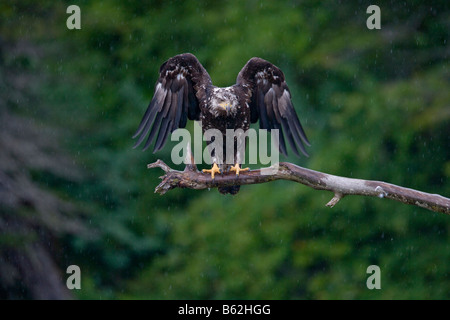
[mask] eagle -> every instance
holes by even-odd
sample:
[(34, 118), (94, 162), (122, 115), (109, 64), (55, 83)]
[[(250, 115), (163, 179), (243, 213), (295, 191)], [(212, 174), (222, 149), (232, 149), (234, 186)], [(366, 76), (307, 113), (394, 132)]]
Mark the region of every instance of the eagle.
[[(159, 77), (156, 84), (153, 97), (133, 137), (138, 139), (133, 148), (137, 148), (147, 138), (143, 149), (145, 150), (155, 141), (153, 152), (159, 151), (165, 144), (170, 133), (179, 128), (185, 128), (188, 120), (201, 121), (203, 134), (207, 129), (218, 129), (225, 136), (228, 129), (242, 129), (245, 133), (249, 128), (251, 123), (256, 123), (259, 119), (260, 129), (270, 130), (279, 129), (279, 137), (278, 146), (281, 153), (287, 156), (286, 138), (294, 153), (299, 156), (299, 151), (308, 157), (305, 146), (310, 144), (291, 101), (291, 95), (283, 73), (278, 67), (263, 59), (256, 57), (251, 58), (245, 65), (239, 73), (235, 84), (231, 86), (222, 88), (213, 85), (211, 78), (206, 70), (195, 56), (189, 53), (185, 53), (174, 56), (162, 64), (159, 70)], [(242, 158), (235, 147), (233, 156), (235, 165), (226, 164), (216, 158), (215, 150), (210, 150), (213, 164), (211, 169), (204, 169), (203, 173), (210, 173), (213, 180), (216, 173), (235, 172), (236, 176), (243, 171), (248, 171), (250, 168), (241, 168)], [(235, 194), (239, 191), (240, 185), (228, 187), (218, 187), (219, 192), (226, 194)], [(213, 141), (206, 141), (208, 145)]]

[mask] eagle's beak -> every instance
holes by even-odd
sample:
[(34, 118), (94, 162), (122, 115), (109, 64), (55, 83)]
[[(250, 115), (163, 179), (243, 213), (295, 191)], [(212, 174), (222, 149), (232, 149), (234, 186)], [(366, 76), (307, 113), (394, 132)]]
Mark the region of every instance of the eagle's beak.
[(222, 102), (218, 104), (220, 105), (219, 106), (224, 109), (228, 113), (231, 107), (232, 106), (228, 103), (226, 102)]

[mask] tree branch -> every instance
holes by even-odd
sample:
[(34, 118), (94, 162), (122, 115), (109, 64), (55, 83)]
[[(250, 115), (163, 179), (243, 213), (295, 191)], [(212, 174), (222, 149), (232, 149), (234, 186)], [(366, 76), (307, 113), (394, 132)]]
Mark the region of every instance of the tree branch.
[(338, 203), (344, 196), (351, 195), (358, 195), (392, 199), (407, 204), (418, 206), (432, 211), (444, 213), (450, 215), (450, 199), (437, 194), (431, 194), (379, 181), (363, 180), (337, 176), (324, 173), (300, 167), (291, 163), (283, 162), (279, 163), (279, 168), (274, 174), (268, 175), (261, 174), (261, 169), (242, 172), (238, 177), (233, 173), (229, 173), (222, 175), (216, 175), (214, 181), (209, 174), (205, 174), (197, 170), (195, 165), (188, 164), (184, 171), (177, 171), (172, 169), (159, 159), (154, 163), (148, 165), (148, 168), (154, 168), (159, 167), (167, 173), (161, 177), (162, 181), (155, 189), (155, 193), (165, 194), (169, 190), (176, 188), (204, 189), (222, 186), (245, 185), (263, 183), (278, 180), (287, 180), (297, 182), (318, 190), (325, 190), (333, 192), (335, 196), (325, 205), (332, 207)]

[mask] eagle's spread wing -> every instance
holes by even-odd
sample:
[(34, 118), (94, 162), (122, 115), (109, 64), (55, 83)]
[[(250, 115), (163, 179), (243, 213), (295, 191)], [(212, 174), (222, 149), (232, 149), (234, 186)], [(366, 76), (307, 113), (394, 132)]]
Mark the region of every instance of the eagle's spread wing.
[(249, 88), (252, 93), (250, 104), (251, 112), (251, 122), (254, 123), (260, 120), (260, 128), (269, 130), (274, 129), (279, 129), (279, 149), (285, 156), (287, 153), (283, 132), (286, 136), (295, 154), (299, 155), (297, 148), (298, 147), (304, 155), (308, 156), (304, 144), (310, 145), (305, 133), (301, 125), (292, 103), (289, 89), (285, 81), (284, 73), (274, 65), (267, 61), (260, 58), (251, 58), (240, 72), (237, 78), (237, 84)]
[(144, 150), (149, 147), (158, 132), (153, 152), (160, 150), (164, 145), (170, 133), (179, 128), (185, 128), (187, 119), (194, 120), (199, 120), (200, 109), (199, 104), (200, 97), (204, 96), (206, 88), (212, 85), (210, 76), (194, 55), (188, 53), (175, 56), (162, 64), (159, 71), (160, 75), (157, 81), (154, 95), (133, 138), (139, 137), (134, 147), (140, 145), (150, 131), (150, 133), (144, 146)]

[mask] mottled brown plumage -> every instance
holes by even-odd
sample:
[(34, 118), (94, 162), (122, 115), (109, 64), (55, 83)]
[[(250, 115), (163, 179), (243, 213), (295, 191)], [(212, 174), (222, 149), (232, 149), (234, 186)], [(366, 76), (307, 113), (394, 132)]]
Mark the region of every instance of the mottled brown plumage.
[[(155, 139), (153, 152), (160, 150), (165, 144), (170, 133), (179, 128), (184, 128), (188, 120), (201, 120), (203, 133), (209, 129), (218, 129), (223, 135), (223, 158), (219, 159), (213, 150), (211, 150), (212, 161), (218, 164), (222, 172), (230, 171), (231, 164), (225, 162), (227, 158), (225, 145), (227, 129), (241, 129), (245, 132), (249, 129), (250, 123), (260, 122), (260, 128), (268, 130), (279, 129), (279, 149), (283, 154), (287, 155), (285, 135), (294, 153), (299, 156), (298, 149), (307, 156), (304, 144), (309, 144), (291, 101), (290, 93), (283, 74), (281, 70), (269, 62), (260, 58), (251, 58), (238, 75), (236, 84), (230, 87), (220, 88), (213, 86), (210, 76), (193, 54), (185, 53), (176, 56), (163, 63), (159, 71), (160, 75), (155, 88), (155, 94), (133, 138), (138, 138), (135, 147), (141, 144), (148, 134), (147, 140), (144, 146), (145, 151)], [(244, 160), (237, 150), (236, 139), (233, 157), (233, 164), (240, 165)], [(239, 186), (219, 188), (219, 192), (235, 194), (239, 191)]]

